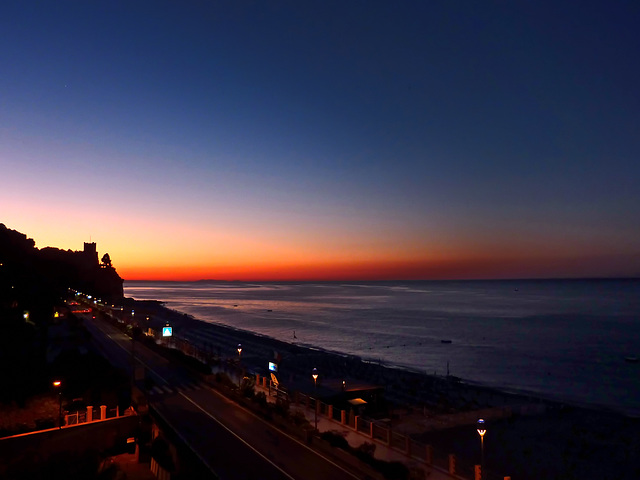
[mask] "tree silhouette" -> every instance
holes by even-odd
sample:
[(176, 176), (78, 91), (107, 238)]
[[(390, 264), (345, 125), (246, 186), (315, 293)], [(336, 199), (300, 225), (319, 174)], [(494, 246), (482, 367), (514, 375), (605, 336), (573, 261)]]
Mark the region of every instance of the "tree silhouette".
[(112, 265), (110, 257), (108, 253), (105, 253), (102, 257), (101, 261), (103, 266), (107, 267), (111, 267)]

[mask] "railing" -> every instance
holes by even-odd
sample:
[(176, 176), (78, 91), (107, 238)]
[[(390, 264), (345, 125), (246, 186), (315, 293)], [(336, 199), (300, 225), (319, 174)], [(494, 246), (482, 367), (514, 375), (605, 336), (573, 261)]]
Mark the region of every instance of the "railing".
[(371, 422), (360, 417), (356, 417), (356, 423), (355, 423), (357, 431), (362, 432), (366, 434), (370, 434), (371, 428)]
[(400, 433), (392, 431), (390, 431), (390, 446), (394, 448), (400, 449), (404, 449), (406, 445), (406, 436)]
[(388, 428), (372, 422), (371, 426), (371, 430), (372, 438), (380, 441), (386, 444), (390, 443), (391, 430)]
[[(103, 420), (111, 418), (116, 418), (120, 416), (119, 408), (117, 407), (109, 409), (104, 405), (97, 408), (90, 406), (84, 411), (77, 411), (72, 413), (66, 412), (64, 413), (65, 426), (76, 425), (93, 421)], [(128, 410), (123, 413), (126, 415), (133, 413)]]
[(86, 422), (86, 414), (85, 412), (79, 413), (81, 412), (76, 412), (74, 413), (65, 415), (65, 423), (67, 426), (71, 425), (75, 425)]
[[(335, 422), (347, 426), (379, 443), (386, 445), (396, 451), (403, 453), (408, 457), (447, 472), (454, 472), (456, 478), (474, 478), (474, 463), (468, 460), (438, 449), (434, 447), (412, 439), (407, 435), (393, 430), (386, 424), (354, 415), (317, 400), (312, 396), (300, 392), (296, 392), (290, 397), (292, 402), (305, 406), (313, 411), (317, 401), (318, 407), (318, 414)], [(502, 475), (497, 477), (494, 472), (485, 472), (483, 480), (503, 479)], [(474, 418), (479, 414), (475, 411)], [(505, 410), (505, 414), (511, 413)]]

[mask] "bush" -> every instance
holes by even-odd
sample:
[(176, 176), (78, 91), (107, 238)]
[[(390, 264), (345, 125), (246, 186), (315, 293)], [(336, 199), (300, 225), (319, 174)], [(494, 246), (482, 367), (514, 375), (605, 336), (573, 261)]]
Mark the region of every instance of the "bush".
[(290, 417), (295, 426), (302, 427), (308, 425), (310, 426), (310, 423), (302, 412), (298, 410), (295, 410), (290, 416)]
[(377, 444), (373, 443), (364, 442), (364, 443), (357, 447), (357, 450), (363, 454), (368, 456), (373, 457), (376, 449), (376, 445)]
[(289, 415), (289, 402), (278, 400), (275, 405), (274, 408), (275, 413), (279, 415), (284, 418), (287, 418)]
[(220, 384), (226, 387), (230, 388), (234, 388), (237, 386), (236, 385), (226, 373), (222, 372), (217, 372), (215, 375), (215, 381)]
[(334, 431), (327, 431), (320, 434), (321, 439), (326, 441), (332, 446), (337, 448), (341, 448), (348, 451), (350, 450), (349, 444), (345, 437), (339, 433)]
[(256, 396), (255, 390), (253, 386), (243, 381), (240, 392), (242, 396), (248, 398), (248, 399), (252, 399)]
[(253, 400), (256, 403), (260, 406), (264, 408), (268, 407), (267, 406), (267, 400), (266, 396), (264, 392), (259, 392), (254, 395)]
[(363, 462), (368, 464), (383, 475), (386, 480), (407, 480), (410, 476), (410, 472), (407, 466), (400, 462), (395, 461), (389, 462), (377, 459), (373, 455), (376, 448), (375, 444), (366, 442), (356, 448), (351, 447), (345, 437), (337, 431), (328, 431), (320, 434), (320, 438), (329, 443), (332, 447), (341, 448), (351, 453)]
[(383, 475), (385, 479), (392, 480), (407, 480), (410, 476), (410, 472), (407, 466), (400, 462), (396, 461), (388, 462), (384, 461), (380, 461), (377, 468)]

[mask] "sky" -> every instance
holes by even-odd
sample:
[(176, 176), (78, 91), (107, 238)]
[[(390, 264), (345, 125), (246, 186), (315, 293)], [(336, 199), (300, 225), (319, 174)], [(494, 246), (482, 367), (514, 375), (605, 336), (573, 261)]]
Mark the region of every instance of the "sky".
[(328, 280), (591, 277), (640, 276), (640, 4), (635, 1), (598, 2), (512, 1), (209, 1), (6, 1), (0, 5), (0, 222), (33, 238), (37, 246), (81, 250), (84, 242), (95, 241), (100, 255), (107, 253), (124, 279)]

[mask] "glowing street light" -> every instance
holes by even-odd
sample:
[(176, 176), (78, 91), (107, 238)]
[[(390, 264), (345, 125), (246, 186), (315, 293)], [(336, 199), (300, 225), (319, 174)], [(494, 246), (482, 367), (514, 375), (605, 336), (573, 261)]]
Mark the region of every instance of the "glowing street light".
[(240, 388), (242, 383), (243, 375), (241, 364), (241, 361), (242, 345), (240, 344), (237, 345), (238, 357), (239, 355), (238, 367), (240, 371), (239, 378), (239, 388)]
[(314, 394), (315, 398), (314, 407), (314, 418), (315, 430), (317, 430), (317, 413), (318, 409), (317, 390), (317, 383), (318, 373), (317, 368), (313, 368), (312, 373), (312, 377), (314, 381)]
[(61, 387), (61, 381), (57, 380), (53, 382), (53, 386), (58, 390), (59, 402), (59, 427), (61, 430), (62, 422), (62, 408)]
[(484, 443), (483, 445), (484, 436), (486, 433), (485, 421), (482, 419), (477, 420), (477, 431), (480, 436), (481, 442), (481, 466), (480, 477), (485, 479), (484, 466)]

